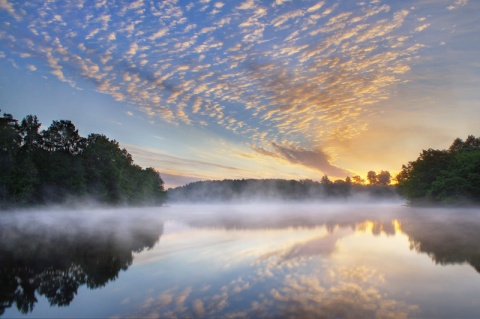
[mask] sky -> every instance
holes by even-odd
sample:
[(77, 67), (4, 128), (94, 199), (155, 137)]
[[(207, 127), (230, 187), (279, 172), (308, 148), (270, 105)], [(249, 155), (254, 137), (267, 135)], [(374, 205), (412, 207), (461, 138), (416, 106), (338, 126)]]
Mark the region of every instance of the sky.
[(158, 170), (168, 188), (194, 181), (251, 178), (320, 179), (325, 175), (334, 180), (356, 175), (365, 176), (368, 171), (388, 170), (394, 175), (409, 161), (415, 160), (423, 148), (446, 149), (456, 137), (480, 136), (480, 1), (472, 0), (369, 0), (317, 1), (285, 0), (193, 1), (171, 0), (102, 1), (70, 0), (28, 1), (0, 0), (0, 110), (20, 119), (29, 114), (36, 114), (45, 129), (55, 120), (70, 119), (84, 136), (97, 132), (117, 141), (132, 154), (135, 163)]

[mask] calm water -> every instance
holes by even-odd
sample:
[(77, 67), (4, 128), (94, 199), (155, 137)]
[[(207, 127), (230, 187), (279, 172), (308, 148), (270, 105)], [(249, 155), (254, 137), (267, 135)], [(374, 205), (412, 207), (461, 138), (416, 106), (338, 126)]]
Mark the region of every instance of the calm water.
[(48, 318), (59, 317), (117, 318), (126, 317), (190, 317), (397, 318), (480, 318), (480, 211), (475, 209), (411, 209), (398, 204), (362, 205), (286, 205), (177, 206), (145, 209), (92, 210), (64, 212), (58, 209), (49, 211), (5, 213), (0, 216), (0, 312), (4, 318), (17, 317)]

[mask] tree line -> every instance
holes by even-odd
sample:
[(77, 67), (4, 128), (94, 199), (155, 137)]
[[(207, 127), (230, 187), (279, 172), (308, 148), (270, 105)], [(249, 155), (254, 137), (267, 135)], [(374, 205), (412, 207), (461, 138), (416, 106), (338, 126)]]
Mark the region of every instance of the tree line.
[(480, 139), (470, 134), (465, 141), (459, 138), (455, 139), (449, 149), (443, 150), (428, 149), (422, 151), (417, 159), (402, 166), (401, 172), (397, 175), (398, 187), (399, 192), (410, 201), (413, 205), (436, 204), (480, 204)]
[(54, 121), (47, 129), (40, 131), (41, 124), (36, 116), (30, 114), (18, 122), (11, 114), (4, 113), (0, 118), (0, 201), (1, 207), (23, 206), (37, 204), (62, 203), (70, 199), (90, 199), (109, 204), (136, 204), (145, 203), (160, 204), (166, 199), (162, 177), (152, 168), (144, 169), (134, 163), (131, 155), (116, 142), (101, 134), (90, 134), (87, 138), (80, 136), (74, 124), (69, 120)]
[(202, 181), (190, 183), (173, 189), (169, 189), (168, 193), (169, 201), (176, 202), (186, 201), (191, 202), (233, 201), (246, 200), (318, 200), (345, 199), (357, 195), (361, 197), (376, 198), (392, 198), (396, 196), (395, 186), (390, 185), (391, 180), (390, 173), (386, 171), (376, 173), (371, 171), (368, 185), (360, 176), (349, 177), (333, 181), (327, 176), (323, 176), (319, 182), (308, 179), (304, 180), (264, 179), (230, 179), (214, 181)]

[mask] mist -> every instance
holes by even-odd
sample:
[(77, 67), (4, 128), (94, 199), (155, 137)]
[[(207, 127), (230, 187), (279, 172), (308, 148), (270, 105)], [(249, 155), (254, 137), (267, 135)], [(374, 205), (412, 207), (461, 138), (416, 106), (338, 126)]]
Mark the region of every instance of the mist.
[(311, 202), (324, 203), (335, 202), (339, 203), (372, 202), (398, 202), (402, 200), (396, 190), (395, 186), (389, 185), (365, 185), (353, 184), (348, 180), (337, 180), (332, 182), (325, 175), (320, 182), (309, 180), (299, 180), (267, 179), (263, 180), (253, 179), (193, 182), (184, 186), (168, 190), (168, 203), (214, 203), (218, 202), (231, 203), (267, 202)]

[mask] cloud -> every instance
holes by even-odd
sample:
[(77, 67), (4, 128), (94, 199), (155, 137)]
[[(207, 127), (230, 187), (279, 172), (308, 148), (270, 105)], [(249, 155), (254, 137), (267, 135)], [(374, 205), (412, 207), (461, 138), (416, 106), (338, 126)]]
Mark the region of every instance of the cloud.
[(240, 10), (245, 10), (254, 9), (255, 7), (255, 5), (254, 0), (245, 0), (241, 5), (237, 7)]
[(1, 9), (5, 10), (17, 20), (22, 20), (21, 16), (18, 14), (17, 13), (11, 3), (7, 0), (0, 0), (0, 9)]
[(193, 168), (201, 166), (208, 166), (212, 167), (225, 169), (230, 170), (237, 170), (237, 168), (232, 166), (222, 165), (217, 164), (210, 162), (189, 159), (168, 155), (162, 152), (153, 149), (140, 147), (133, 145), (123, 145), (137, 158), (143, 160), (150, 160), (154, 163), (159, 163), (161, 162), (175, 164), (184, 164), (189, 167)]
[(193, 306), (193, 310), (194, 310), (196, 316), (200, 317), (204, 317), (205, 315), (205, 310), (204, 305), (202, 301), (198, 299), (197, 298), (194, 302)]
[(464, 6), (468, 4), (468, 0), (455, 0), (455, 2), (447, 7), (448, 10), (454, 10)]
[[(60, 6), (57, 2), (47, 2), (43, 5), (35, 4), (23, 9), (28, 17), (5, 31), (4, 41), (14, 54), (44, 59), (44, 63), (59, 80), (75, 85), (79, 78), (93, 83), (99, 92), (111, 95), (115, 100), (126, 101), (149, 117), (158, 118), (178, 127), (188, 126), (208, 127), (209, 131), (221, 135), (226, 131), (256, 149), (260, 155), (274, 156), (330, 174), (344, 176), (348, 171), (332, 165), (328, 153), (335, 150), (334, 144), (363, 135), (373, 114), (379, 113), (379, 105), (389, 99), (398, 84), (404, 81), (422, 47), (415, 31), (429, 32), (428, 23), (412, 24), (405, 23), (413, 9), (408, 6), (392, 6), (373, 3), (348, 11), (333, 2), (313, 1), (298, 3), (294, 1), (276, 1), (274, 6), (262, 7), (260, 2), (246, 0), (232, 6), (223, 1), (192, 3), (186, 6), (180, 1), (161, 1), (150, 4), (140, 0), (104, 11), (105, 1), (95, 9), (85, 7), (79, 12), (77, 5)], [(0, 0), (0, 7), (11, 13), (16, 9), (6, 0)], [(455, 6), (467, 5), (467, 0), (456, 0)], [(43, 69), (36, 61), (37, 72)], [(59, 22), (66, 22), (66, 26), (58, 27)], [(28, 30), (18, 36), (18, 30)], [(204, 19), (195, 19), (199, 16), (209, 17)]]
[(343, 178), (352, 174), (349, 171), (335, 166), (329, 162), (330, 158), (326, 153), (319, 149), (315, 150), (309, 150), (302, 148), (293, 146), (293, 147), (279, 145), (275, 143), (271, 143), (272, 149), (268, 150), (261, 148), (252, 147), (254, 150), (263, 155), (280, 158), (294, 164), (298, 164), (315, 169), (322, 172), (327, 175)]
[(415, 29), (415, 32), (420, 32), (424, 30), (430, 26), (430, 23), (426, 23), (420, 26)]

